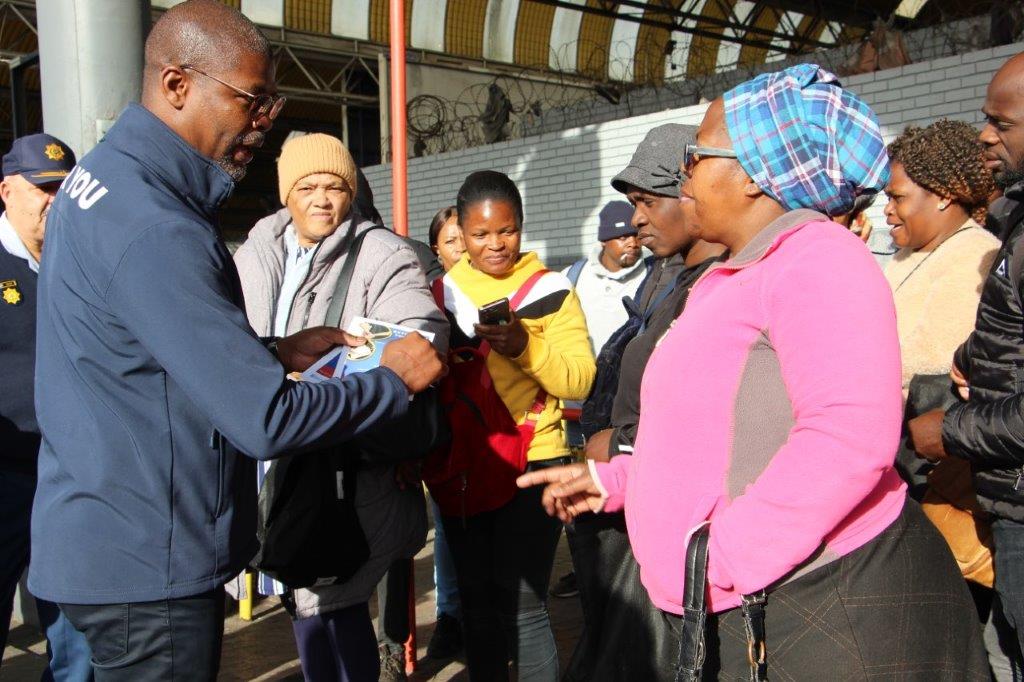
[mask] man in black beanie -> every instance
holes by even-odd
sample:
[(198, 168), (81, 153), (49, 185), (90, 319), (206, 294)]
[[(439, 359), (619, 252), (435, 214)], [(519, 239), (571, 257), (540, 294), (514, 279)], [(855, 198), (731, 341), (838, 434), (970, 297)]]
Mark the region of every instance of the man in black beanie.
[(577, 261), (564, 271), (574, 286), (581, 302), (590, 335), (592, 348), (596, 356), (610, 335), (626, 321), (627, 313), (622, 301), (623, 297), (633, 298), (647, 270), (641, 264), (641, 250), (637, 237), (637, 229), (632, 225), (633, 207), (625, 201), (617, 200), (607, 203), (598, 214), (598, 244), (593, 247), (587, 257)]

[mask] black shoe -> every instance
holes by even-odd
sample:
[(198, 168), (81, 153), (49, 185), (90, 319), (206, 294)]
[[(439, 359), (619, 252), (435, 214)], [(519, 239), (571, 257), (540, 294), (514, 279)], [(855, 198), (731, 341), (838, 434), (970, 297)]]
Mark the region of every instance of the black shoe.
[(458, 619), (450, 615), (443, 613), (438, 616), (435, 628), (427, 648), (427, 654), (429, 658), (441, 660), (449, 659), (457, 655), (463, 648), (461, 623)]
[(381, 644), (379, 647), (380, 671), (379, 682), (401, 682), (408, 679), (405, 670), (405, 660), (404, 649), (400, 648), (395, 651), (386, 644)]
[(550, 595), (557, 598), (567, 598), (577, 596), (579, 593), (576, 577), (574, 572), (570, 572), (558, 579), (554, 585), (549, 590)]

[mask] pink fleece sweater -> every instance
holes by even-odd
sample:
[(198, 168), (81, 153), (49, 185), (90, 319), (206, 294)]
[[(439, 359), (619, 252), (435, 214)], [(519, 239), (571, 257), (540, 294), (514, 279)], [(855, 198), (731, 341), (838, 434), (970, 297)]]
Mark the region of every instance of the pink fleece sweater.
[(709, 608), (715, 612), (738, 606), (740, 595), (788, 581), (849, 553), (877, 536), (899, 516), (905, 500), (905, 486), (893, 467), (901, 425), (901, 370), (894, 308), (890, 288), (869, 252), (854, 235), (815, 212), (798, 209), (775, 220), (730, 261), (712, 266), (692, 288), (684, 313), (661, 340), (646, 367), (641, 394), (642, 411), (634, 454), (592, 467), (607, 496), (605, 510), (625, 509), (631, 544), (641, 568), (642, 580), (657, 607), (681, 614), (686, 538), (692, 528), (710, 519)]

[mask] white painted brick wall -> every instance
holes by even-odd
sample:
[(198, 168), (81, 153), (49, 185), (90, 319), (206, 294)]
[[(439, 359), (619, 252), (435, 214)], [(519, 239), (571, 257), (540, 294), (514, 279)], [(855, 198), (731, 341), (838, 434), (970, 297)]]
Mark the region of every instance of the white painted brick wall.
[[(698, 125), (707, 106), (703, 104), (601, 123), (409, 161), (410, 231), (413, 236), (425, 240), (431, 217), (439, 209), (453, 203), (458, 189), (468, 172), (491, 168), (508, 173), (523, 193), (525, 213), (525, 250), (535, 250), (552, 267), (577, 259), (596, 239), (596, 217), (603, 204), (622, 197), (609, 186), (610, 178), (626, 165), (636, 146), (651, 127), (670, 122)], [(1024, 50), (1024, 42), (846, 79), (846, 85), (877, 109), (887, 141), (893, 139), (907, 124), (926, 125), (944, 116), (979, 125), (983, 120), (980, 109), (989, 79), (1007, 58)], [(391, 224), (390, 165), (365, 168), (382, 216)], [(870, 214), (876, 228), (871, 244), (878, 251), (885, 251), (889, 246), (879, 199)]]

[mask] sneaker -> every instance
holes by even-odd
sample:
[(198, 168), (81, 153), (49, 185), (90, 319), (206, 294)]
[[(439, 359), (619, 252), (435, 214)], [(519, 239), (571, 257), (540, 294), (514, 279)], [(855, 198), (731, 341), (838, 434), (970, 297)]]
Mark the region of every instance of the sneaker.
[(557, 598), (570, 598), (578, 595), (579, 591), (576, 577), (574, 572), (570, 572), (560, 577), (556, 582), (549, 590), (550, 595)]
[(405, 658), (404, 651), (401, 647), (396, 651), (391, 648), (386, 644), (380, 644), (379, 649), (380, 671), (379, 682), (398, 682), (408, 680), (405, 670)]
[(458, 619), (442, 612), (438, 617), (435, 628), (427, 648), (427, 657), (434, 659), (442, 660), (454, 658), (463, 648), (461, 623)]

